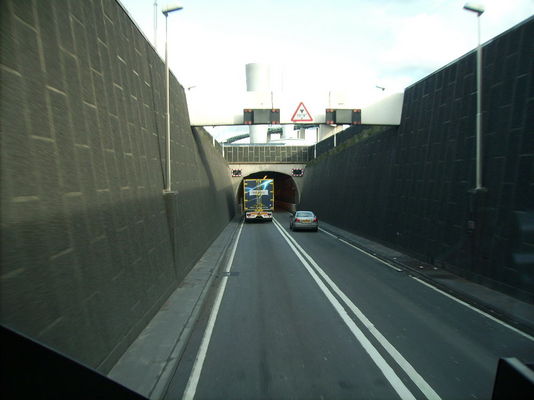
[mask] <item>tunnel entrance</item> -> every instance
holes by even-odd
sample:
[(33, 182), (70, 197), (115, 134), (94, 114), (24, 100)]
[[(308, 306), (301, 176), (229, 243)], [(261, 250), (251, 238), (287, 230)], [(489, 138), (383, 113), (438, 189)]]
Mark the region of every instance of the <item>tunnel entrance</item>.
[(274, 188), (275, 210), (286, 210), (291, 211), (291, 208), (295, 206), (299, 201), (299, 194), (297, 186), (293, 178), (289, 175), (278, 172), (268, 171), (260, 171), (244, 177), (239, 186), (237, 192), (237, 202), (242, 210), (243, 198), (243, 179), (261, 179), (265, 178), (274, 180)]

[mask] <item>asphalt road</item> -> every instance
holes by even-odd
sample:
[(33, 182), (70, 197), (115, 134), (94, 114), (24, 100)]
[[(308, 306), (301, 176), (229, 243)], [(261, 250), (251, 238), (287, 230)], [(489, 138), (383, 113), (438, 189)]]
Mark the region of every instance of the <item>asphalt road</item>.
[(517, 357), (524, 360), (534, 360), (534, 341), (442, 294), (410, 276), (409, 272), (395, 269), (323, 232), (289, 232), (287, 215), (279, 213), (274, 223), (244, 224), (226, 271), (218, 279), (213, 294), (198, 323), (166, 394), (167, 399), (195, 398), (201, 399), (491, 399), (498, 357)]

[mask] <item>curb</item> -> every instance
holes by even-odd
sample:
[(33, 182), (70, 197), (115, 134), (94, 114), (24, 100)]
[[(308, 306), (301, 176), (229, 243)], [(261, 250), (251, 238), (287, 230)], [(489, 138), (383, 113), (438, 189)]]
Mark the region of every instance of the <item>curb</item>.
[(213, 282), (218, 275), (220, 271), (224, 266), (225, 262), (228, 258), (228, 251), (231, 247), (231, 245), (235, 239), (241, 220), (241, 216), (236, 216), (228, 224), (236, 223), (235, 227), (227, 239), (210, 275), (206, 282), (186, 324), (177, 340), (175, 347), (169, 356), (168, 361), (149, 395), (150, 399), (162, 399), (166, 393), (181, 358), (188, 343), (194, 328), (204, 306), (208, 296), (213, 289)]

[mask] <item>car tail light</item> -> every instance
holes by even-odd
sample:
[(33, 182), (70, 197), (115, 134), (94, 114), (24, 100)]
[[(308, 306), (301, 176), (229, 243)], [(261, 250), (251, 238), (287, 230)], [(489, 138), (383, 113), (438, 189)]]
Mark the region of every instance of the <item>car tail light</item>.
[(314, 217), (313, 222), (317, 222), (317, 218), (315, 218)]
[(300, 222), (300, 220), (301, 219), (297, 218), (296, 217), (295, 222)]

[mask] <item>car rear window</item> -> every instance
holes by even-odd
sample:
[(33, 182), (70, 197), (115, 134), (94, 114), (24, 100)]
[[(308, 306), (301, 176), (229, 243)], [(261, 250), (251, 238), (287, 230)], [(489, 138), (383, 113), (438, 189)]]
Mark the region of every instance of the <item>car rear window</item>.
[(312, 217), (315, 215), (311, 212), (298, 212), (297, 211), (296, 216), (301, 217)]

